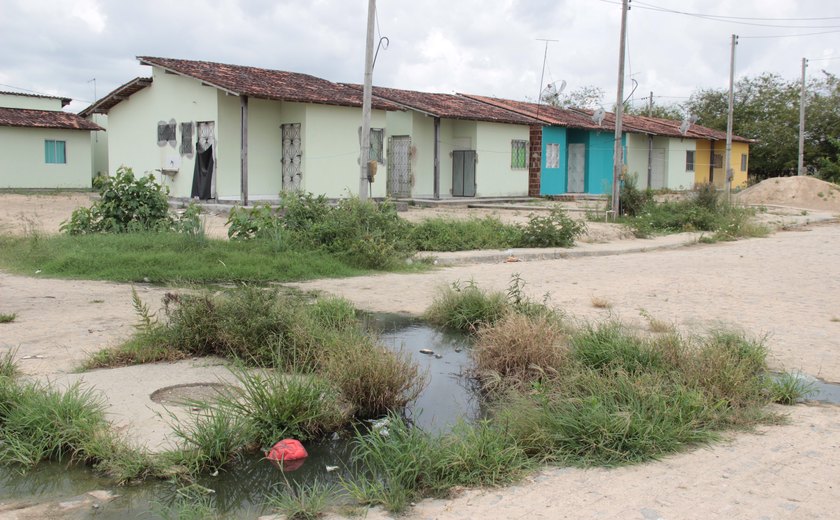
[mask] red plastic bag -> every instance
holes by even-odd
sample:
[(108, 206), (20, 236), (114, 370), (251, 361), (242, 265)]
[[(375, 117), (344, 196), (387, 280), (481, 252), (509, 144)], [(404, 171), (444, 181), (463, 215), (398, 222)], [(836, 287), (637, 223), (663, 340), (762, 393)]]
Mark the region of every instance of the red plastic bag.
[(278, 464), (283, 471), (293, 471), (301, 467), (308, 454), (304, 447), (298, 440), (292, 439), (285, 439), (276, 443), (266, 454), (267, 459)]

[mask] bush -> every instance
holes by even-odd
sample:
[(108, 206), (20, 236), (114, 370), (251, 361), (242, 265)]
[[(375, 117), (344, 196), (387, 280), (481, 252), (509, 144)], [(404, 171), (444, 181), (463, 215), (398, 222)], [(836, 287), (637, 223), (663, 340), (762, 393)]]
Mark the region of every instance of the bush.
[(251, 208), (233, 207), (226, 222), (228, 229), (227, 235), (230, 239), (243, 240), (257, 238), (278, 238), (282, 233), (282, 224), (278, 217), (268, 204), (258, 204)]
[(548, 216), (531, 216), (527, 225), (523, 227), (518, 247), (573, 247), (576, 238), (585, 232), (587, 226), (584, 222), (575, 220), (568, 216), (561, 207), (555, 206)]
[(114, 177), (98, 177), (95, 186), (101, 197), (99, 201), (94, 202), (90, 208), (79, 208), (74, 211), (69, 220), (62, 223), (61, 230), (72, 235), (103, 232), (114, 233), (149, 231), (185, 230), (195, 232), (198, 221), (197, 216), (197, 208), (188, 210), (187, 223), (180, 223), (169, 214), (168, 197), (168, 189), (157, 183), (152, 175), (136, 177), (130, 167), (119, 167)]
[(635, 174), (630, 176), (626, 175), (620, 187), (620, 195), (619, 199), (620, 209), (619, 214), (624, 216), (635, 217), (641, 213), (647, 205), (653, 201), (653, 193), (649, 186), (646, 190), (642, 191), (637, 188), (637, 177)]

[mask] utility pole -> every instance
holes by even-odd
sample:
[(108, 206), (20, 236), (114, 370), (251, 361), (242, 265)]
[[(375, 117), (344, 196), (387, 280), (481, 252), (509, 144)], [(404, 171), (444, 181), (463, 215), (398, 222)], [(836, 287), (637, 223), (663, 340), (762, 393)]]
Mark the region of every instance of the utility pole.
[(359, 199), (364, 202), (368, 197), (368, 173), (370, 157), (370, 137), (372, 90), (372, 76), (373, 50), (376, 4), (376, 0), (368, 0), (368, 7), (365, 64), (363, 95), (360, 158)]
[(803, 57), (802, 62), (801, 87), (800, 100), (799, 138), (798, 151), (798, 162), (797, 175), (805, 175), (804, 162), (804, 143), (805, 121), (805, 107), (806, 85), (806, 75), (807, 59)]
[(726, 138), (725, 165), (724, 163), (726, 200), (730, 202), (731, 192), (731, 184), (733, 172), (731, 166), (731, 154), (733, 127), (734, 88), (735, 53), (735, 49), (738, 42), (738, 36), (732, 33), (731, 40), (730, 75), (728, 101), (727, 133)]
[[(652, 162), (653, 140), (653, 135), (648, 133), (648, 152), (647, 175), (647, 188), (652, 188)], [(650, 93), (648, 108), (648, 116), (652, 118), (653, 102), (653, 90)]]
[(614, 212), (614, 217), (618, 215), (620, 200), (620, 191), (619, 184), (623, 166), (622, 131), (623, 103), (624, 70), (625, 62), (626, 29), (627, 15), (629, 8), (629, 0), (622, 0), (622, 9), (620, 37), (619, 63), (615, 117), (615, 134), (613, 175), (612, 208)]

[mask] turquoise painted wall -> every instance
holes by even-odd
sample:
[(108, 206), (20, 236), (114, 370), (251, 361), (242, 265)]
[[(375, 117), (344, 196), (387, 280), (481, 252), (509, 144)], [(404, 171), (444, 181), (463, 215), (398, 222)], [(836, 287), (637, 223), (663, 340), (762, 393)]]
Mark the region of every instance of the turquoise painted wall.
[[(540, 186), (540, 195), (553, 195), (562, 194), (567, 191), (567, 133), (566, 128), (558, 127), (543, 127), (542, 132), (542, 156)], [(559, 144), (559, 159), (558, 168), (547, 168), (546, 163), (546, 148), (548, 144)]]
[(585, 192), (589, 194), (600, 194), (611, 193), (613, 172), (613, 163), (614, 133), (600, 132), (587, 132), (588, 136), (586, 160)]

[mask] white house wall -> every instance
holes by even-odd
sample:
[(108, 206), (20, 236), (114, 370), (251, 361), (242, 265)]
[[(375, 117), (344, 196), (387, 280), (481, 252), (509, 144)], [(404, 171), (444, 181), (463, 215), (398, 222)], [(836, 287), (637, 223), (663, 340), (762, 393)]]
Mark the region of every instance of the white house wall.
[(476, 127), (476, 149), (478, 157), (478, 163), (476, 167), (476, 177), (477, 185), (476, 196), (481, 197), (510, 196), (528, 196), (528, 159), (524, 168), (518, 169), (511, 168), (511, 156), (512, 140), (521, 140), (528, 141), (530, 135), (528, 126), (483, 122), (477, 122)]
[(696, 141), (692, 139), (670, 138), (668, 144), (668, 148), (666, 154), (667, 170), (667, 188), (675, 190), (681, 190), (690, 189), (694, 186), (695, 180), (695, 170), (686, 171), (686, 151), (695, 151), (695, 166), (699, 158), (696, 155)]
[(90, 136), (92, 153), (91, 176), (94, 177), (108, 175), (108, 138), (109, 136), (107, 131), (108, 125), (108, 117), (104, 114), (92, 114), (89, 118), (90, 120), (106, 130), (104, 131), (96, 131), (90, 132)]
[[(323, 194), (331, 198), (346, 197), (348, 193), (358, 194), (360, 177), (359, 154), (359, 128), (361, 124), (361, 108), (308, 104), (306, 108), (306, 125), (303, 129), (303, 174), (304, 190), (316, 194)], [(387, 165), (380, 163), (370, 194), (375, 197), (382, 197), (386, 196)], [(375, 109), (371, 116), (371, 128), (385, 128), (386, 122), (385, 112)]]
[[(0, 127), (0, 188), (89, 188), (91, 184), (91, 149), (90, 132), (85, 130), (45, 129), (36, 128)], [(45, 140), (65, 141), (66, 164), (47, 164), (45, 158)]]
[(61, 111), (63, 107), (61, 99), (53, 98), (39, 97), (23, 95), (16, 95), (0, 93), (0, 107), (56, 111)]
[[(218, 125), (217, 92), (215, 88), (201, 85), (198, 81), (172, 74), (168, 74), (157, 68), (153, 68), (153, 84), (122, 101), (110, 110), (108, 119), (109, 129), (109, 171), (112, 175), (122, 164), (132, 168), (136, 174), (152, 173), (168, 187), (172, 196), (188, 197), (191, 191), (195, 157), (181, 156), (178, 149), (182, 139), (180, 126), (181, 122), (216, 121), (218, 138)], [(172, 118), (177, 122), (177, 144), (174, 148), (169, 145), (160, 148), (157, 143), (157, 128), (159, 120), (169, 122)], [(180, 156), (180, 165), (176, 174), (170, 178), (159, 173), (166, 155)], [(195, 144), (195, 132), (193, 138), (193, 148)]]
[(630, 133), (626, 134), (627, 150), (627, 156), (626, 160), (627, 168), (627, 174), (631, 176), (636, 176), (638, 189), (646, 189), (648, 185), (648, 159), (649, 139), (646, 134)]

